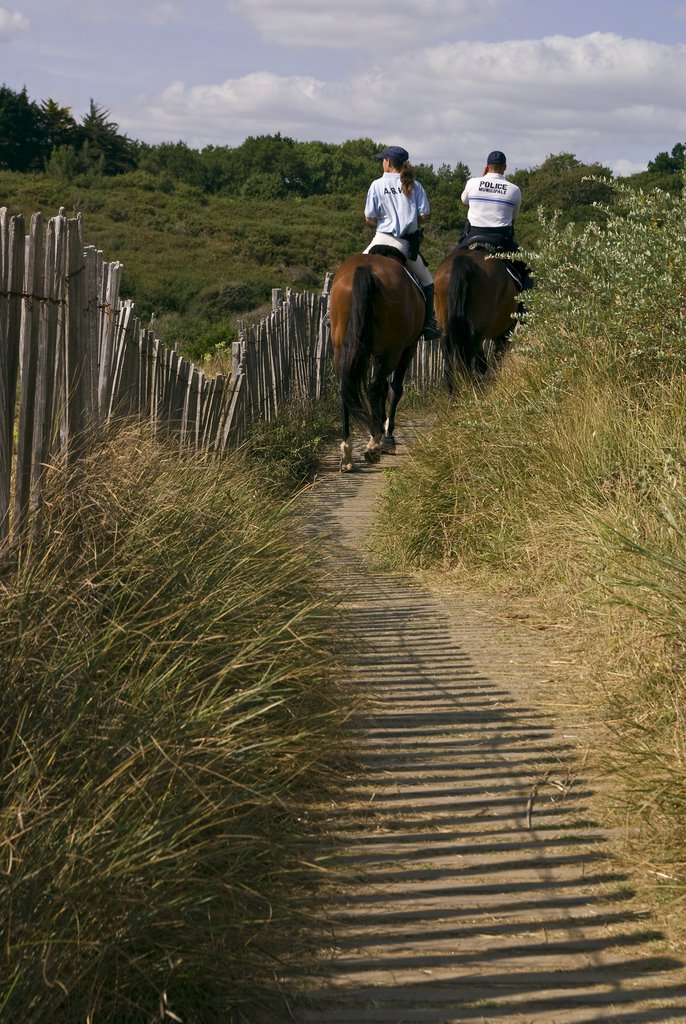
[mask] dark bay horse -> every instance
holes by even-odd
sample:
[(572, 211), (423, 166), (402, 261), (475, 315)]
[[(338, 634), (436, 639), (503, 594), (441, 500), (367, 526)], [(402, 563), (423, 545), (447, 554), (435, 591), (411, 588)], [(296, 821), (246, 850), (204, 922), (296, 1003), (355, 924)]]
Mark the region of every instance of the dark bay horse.
[[(395, 414), (403, 389), (403, 380), (414, 353), (423, 326), (425, 306), (423, 294), (400, 261), (389, 256), (370, 254), (354, 254), (337, 269), (332, 282), (329, 311), (335, 370), (339, 384), (343, 432), (341, 447), (341, 471), (351, 471), (353, 467), (350, 417), (369, 431), (370, 439), (364, 454), (365, 460), (370, 463), (379, 462), (381, 450), (393, 450)], [(386, 403), (391, 397), (387, 417)]]
[(436, 315), (442, 329), (442, 341), (446, 370), (446, 380), (450, 393), (454, 390), (459, 375), (479, 381), (490, 369), (489, 347), (496, 360), (507, 349), (510, 334), (517, 321), (513, 318), (518, 306), (518, 288), (510, 273), (504, 260), (487, 252), (469, 248), (453, 250), (439, 266), (435, 275), (435, 293)]

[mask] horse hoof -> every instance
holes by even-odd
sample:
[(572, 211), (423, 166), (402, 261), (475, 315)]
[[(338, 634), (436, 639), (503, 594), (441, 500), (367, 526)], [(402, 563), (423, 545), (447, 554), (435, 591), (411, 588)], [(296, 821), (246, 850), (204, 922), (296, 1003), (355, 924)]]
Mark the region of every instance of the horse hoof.
[(384, 436), (381, 440), (380, 445), (381, 451), (387, 453), (395, 454), (396, 444), (395, 440), (393, 436)]
[(340, 472), (344, 473), (353, 472), (353, 466), (352, 462), (347, 462), (341, 459), (340, 468)]
[(364, 454), (365, 461), (369, 464), (376, 464), (380, 462), (381, 456), (381, 452), (379, 448), (375, 448), (366, 450)]

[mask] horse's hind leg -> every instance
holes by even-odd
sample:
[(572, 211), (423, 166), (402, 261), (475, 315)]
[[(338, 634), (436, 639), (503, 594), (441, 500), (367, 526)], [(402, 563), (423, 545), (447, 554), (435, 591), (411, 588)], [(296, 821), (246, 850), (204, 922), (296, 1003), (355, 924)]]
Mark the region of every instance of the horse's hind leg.
[(497, 365), (500, 362), (505, 354), (511, 346), (511, 336), (513, 328), (509, 326), (504, 332), (493, 340), (494, 352), (494, 360)]
[(387, 373), (382, 360), (375, 364), (368, 392), (371, 413), (370, 428), (370, 439), (364, 454), (365, 460), (370, 463), (376, 463), (380, 460), (381, 452), (380, 442), (383, 437), (386, 400), (388, 389)]
[(351, 472), (353, 469), (353, 453), (352, 444), (350, 439), (349, 420), (349, 413), (345, 402), (341, 395), (341, 414), (343, 430), (343, 440), (340, 445), (341, 458), (340, 467), (340, 472)]
[(406, 373), (414, 354), (415, 349), (413, 345), (404, 351), (391, 379), (388, 391), (390, 398), (388, 416), (386, 420), (384, 434), (381, 441), (381, 450), (387, 452), (395, 452), (396, 443), (394, 438), (395, 416), (398, 404), (403, 394), (404, 388), (403, 384)]

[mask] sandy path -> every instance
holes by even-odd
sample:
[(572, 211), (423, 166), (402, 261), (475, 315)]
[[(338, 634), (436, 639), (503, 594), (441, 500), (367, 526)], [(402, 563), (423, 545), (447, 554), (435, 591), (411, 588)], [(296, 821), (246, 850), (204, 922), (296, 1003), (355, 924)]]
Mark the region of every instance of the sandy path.
[(407, 578), (368, 571), (364, 556), (374, 505), (385, 484), (384, 467), (402, 472), (402, 453), (350, 476), (325, 472), (313, 495), (309, 529), (330, 535), (336, 585), (344, 587), (351, 625), (350, 664), (373, 703), (353, 724), (361, 769), (350, 781), (344, 802), (331, 811), (338, 864), (346, 881), (335, 904), (326, 908), (333, 940), (317, 976), (307, 980), (303, 994), (289, 999), (289, 1018), (300, 1024), (447, 1024), (454, 1022), (665, 1022), (686, 1020), (686, 977), (681, 959), (669, 951), (649, 916), (636, 905), (626, 878), (611, 859), (611, 838), (595, 826), (588, 809), (590, 786), (583, 773), (583, 739), (577, 726), (550, 712), (550, 703), (541, 700), (551, 656), (544, 637), (506, 630), (469, 598), (439, 596)]

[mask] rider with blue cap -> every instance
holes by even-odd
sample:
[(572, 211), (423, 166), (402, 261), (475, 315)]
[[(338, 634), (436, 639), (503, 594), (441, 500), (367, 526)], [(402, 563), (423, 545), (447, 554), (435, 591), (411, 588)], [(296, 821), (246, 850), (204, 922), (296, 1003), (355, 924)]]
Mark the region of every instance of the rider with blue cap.
[(421, 236), (420, 227), (428, 220), (430, 213), (428, 198), (422, 185), (414, 177), (407, 150), (399, 146), (390, 146), (375, 156), (383, 161), (383, 175), (371, 183), (367, 196), (364, 210), (366, 222), (376, 228), (374, 238), (364, 251), (368, 254), (372, 249), (387, 248), (396, 250), (404, 256), (408, 268), (418, 280), (424, 293), (426, 302), (425, 319), (422, 331), (425, 338), (436, 338), (441, 336), (434, 317), (434, 287), (432, 275), (419, 251)]
[[(521, 207), (522, 196), (519, 187), (504, 176), (507, 166), (505, 154), (498, 149), (489, 153), (482, 175), (468, 179), (460, 199), (468, 208), (468, 218), (465, 232), (458, 242), (458, 248), (465, 248), (475, 241), (488, 241), (496, 248), (504, 252), (517, 252), (519, 248), (514, 238), (514, 223)], [(514, 264), (522, 279), (522, 286), (524, 290), (534, 286), (524, 261), (516, 260)]]

